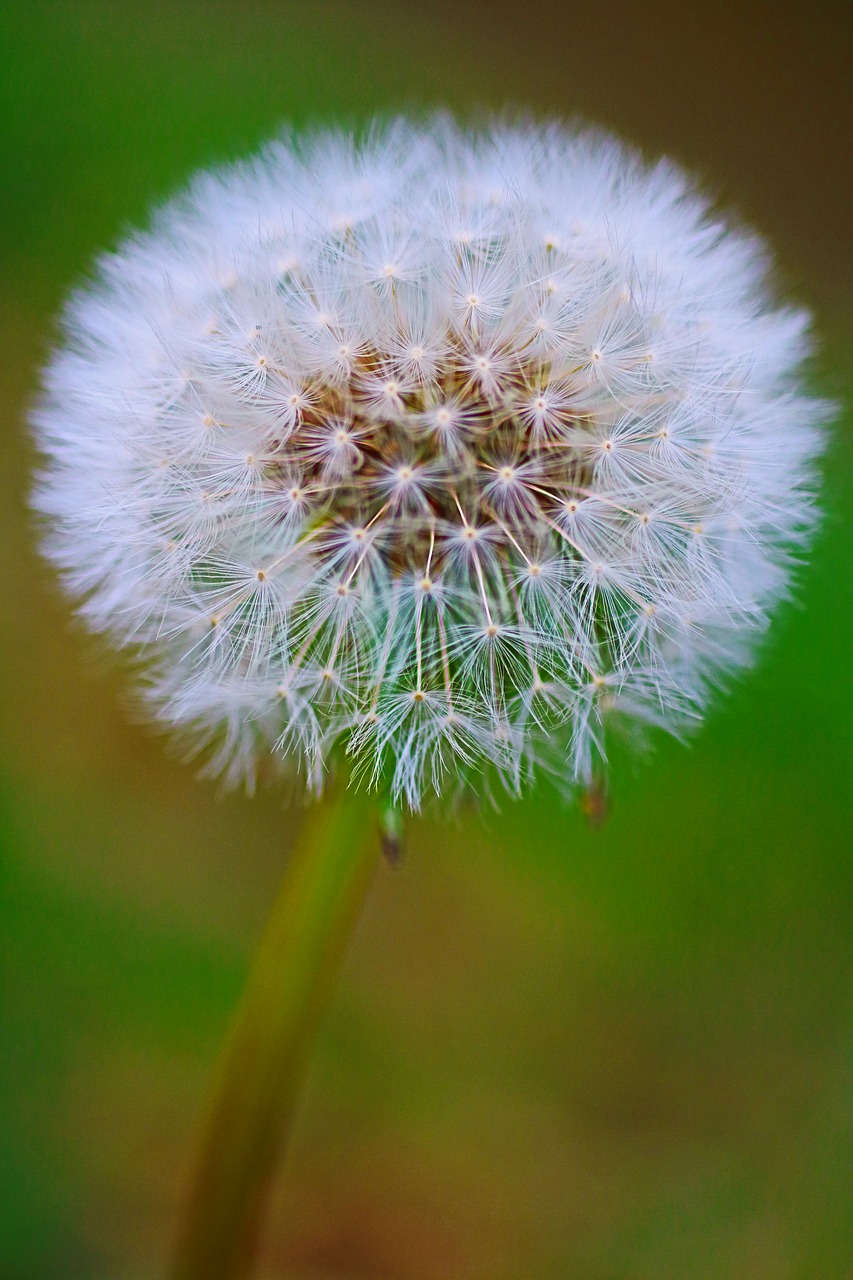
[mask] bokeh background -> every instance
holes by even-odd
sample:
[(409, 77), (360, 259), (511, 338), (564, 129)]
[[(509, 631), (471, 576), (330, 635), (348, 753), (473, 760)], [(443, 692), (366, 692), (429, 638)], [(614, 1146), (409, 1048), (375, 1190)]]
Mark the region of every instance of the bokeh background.
[[(221, 798), (135, 720), (125, 672), (75, 627), (50, 572), (39, 563), (24, 503), (32, 457), (24, 423), (59, 302), (92, 258), (200, 166), (248, 153), (283, 121), (363, 123), (374, 112), (443, 104), (462, 111), (515, 104), (542, 113), (585, 116), (686, 164), (777, 246), (781, 289), (813, 307), (823, 349), (814, 379), (826, 393), (851, 402), (850, 19), (843, 3), (525, 2), (521, 4), (291, 3), (5, 2), (0, 19), (0, 360), (0, 646), (0, 811), (3, 993), (0, 1080), (0, 1275), (6, 1280), (140, 1280), (162, 1274), (190, 1136), (208, 1076), (301, 816), (280, 794)], [(277, 1182), (264, 1245), (265, 1280), (838, 1280), (853, 1276), (853, 680), (853, 443), (849, 410), (836, 429), (826, 465), (826, 522), (793, 603), (781, 611), (756, 670), (722, 700), (691, 747), (661, 741), (646, 761), (615, 760), (608, 820), (597, 828), (544, 792), (491, 815), (412, 823), (404, 865), (379, 873), (318, 1047), (289, 1155)]]

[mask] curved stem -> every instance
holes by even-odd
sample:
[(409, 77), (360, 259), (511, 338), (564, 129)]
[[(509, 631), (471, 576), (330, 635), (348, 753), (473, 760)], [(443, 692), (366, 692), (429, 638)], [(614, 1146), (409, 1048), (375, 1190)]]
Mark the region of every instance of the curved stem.
[(218, 1065), (202, 1127), (172, 1270), (171, 1280), (230, 1280), (248, 1275), (255, 1254), (262, 1209), (280, 1151), (291, 1122), (314, 1036), (333, 992), (337, 974), (379, 856), (370, 803), (348, 793), (309, 812), (255, 958), (247, 988)]

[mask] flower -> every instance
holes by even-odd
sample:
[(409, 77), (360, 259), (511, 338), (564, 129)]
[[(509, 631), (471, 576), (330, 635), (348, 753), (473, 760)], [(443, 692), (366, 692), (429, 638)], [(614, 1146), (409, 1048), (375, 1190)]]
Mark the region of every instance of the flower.
[(679, 729), (698, 717), (714, 684), (746, 661), (815, 521), (813, 469), (828, 408), (798, 386), (809, 317), (769, 298), (764, 244), (721, 221), (680, 171), (667, 161), (650, 166), (606, 134), (551, 125), (495, 123), (473, 133), (439, 118), (374, 127), (360, 142), (335, 131), (273, 141), (255, 161), (201, 175), (157, 213), (151, 230), (128, 237), (71, 299), (34, 423), (45, 458), (34, 501), (47, 520), (46, 546), (90, 625), (144, 658), (147, 696), (162, 721), (195, 731), (213, 771), (251, 782), (262, 757), (297, 762), (316, 791), (333, 756), (348, 751), (370, 783), (417, 808), (426, 792), (495, 775), (515, 791), (542, 766), (567, 787), (589, 778), (611, 722)]

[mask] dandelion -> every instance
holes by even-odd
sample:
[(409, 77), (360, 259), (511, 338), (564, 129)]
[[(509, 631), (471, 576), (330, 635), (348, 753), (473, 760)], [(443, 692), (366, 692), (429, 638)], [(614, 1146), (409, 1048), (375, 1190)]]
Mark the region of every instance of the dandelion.
[(589, 780), (612, 725), (652, 723), (676, 732), (701, 714), (711, 688), (747, 659), (814, 520), (813, 471), (825, 409), (797, 386), (809, 317), (769, 300), (763, 245), (724, 224), (672, 164), (648, 165), (608, 136), (556, 127), (494, 125), (472, 134), (441, 118), (421, 127), (399, 121), (356, 142), (341, 133), (274, 141), (257, 161), (202, 176), (158, 214), (150, 231), (127, 238), (71, 301), (35, 423), (46, 460), (35, 501), (50, 523), (47, 545), (90, 624), (146, 659), (146, 694), (158, 718), (212, 745), (208, 769), (251, 784), (261, 758), (297, 765), (318, 790), (335, 755), (352, 754), (357, 771), (415, 809), (425, 796), (491, 774), (515, 792), (543, 769), (566, 788)]
[[(466, 786), (520, 791), (542, 772), (567, 790), (592, 783), (614, 728), (682, 730), (699, 718), (712, 690), (748, 660), (816, 520), (814, 469), (828, 407), (805, 392), (798, 374), (809, 349), (807, 314), (772, 300), (763, 243), (725, 221), (670, 162), (651, 165), (604, 133), (548, 125), (496, 123), (471, 132), (438, 117), (420, 125), (399, 120), (356, 139), (334, 131), (274, 140), (255, 161), (204, 175), (100, 263), (64, 312), (64, 344), (51, 359), (35, 424), (44, 459), (34, 502), (47, 521), (46, 547), (92, 628), (131, 648), (145, 668), (145, 695), (160, 721), (195, 735), (210, 771), (251, 786), (262, 760), (295, 769), (319, 793), (334, 763), (350, 756), (354, 775), (401, 807)], [(363, 871), (336, 827), (313, 868), (284, 895), (288, 929), (271, 933), (225, 1078), (180, 1275), (232, 1274), (265, 1164), (228, 1181), (227, 1116), (240, 1114), (267, 1154), (266, 1128), (281, 1126), (273, 1072), (258, 1093), (240, 1086), (263, 1062), (285, 1062), (311, 1018), (320, 978), (266, 1044), (270, 968), (287, 961), (286, 938), (341, 933)], [(396, 847), (398, 817), (386, 822), (385, 845)], [(236, 1185), (243, 1209), (226, 1201)]]

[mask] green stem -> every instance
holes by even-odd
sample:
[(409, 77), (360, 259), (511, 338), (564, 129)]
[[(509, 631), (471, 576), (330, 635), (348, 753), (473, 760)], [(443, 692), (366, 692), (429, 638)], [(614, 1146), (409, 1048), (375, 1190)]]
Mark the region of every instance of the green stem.
[(248, 985), (219, 1064), (202, 1129), (172, 1271), (172, 1280), (227, 1280), (248, 1275), (255, 1255), (262, 1210), (280, 1151), (293, 1116), (314, 1035), (333, 992), (337, 974), (379, 855), (370, 805), (349, 794), (309, 811), (257, 953)]

